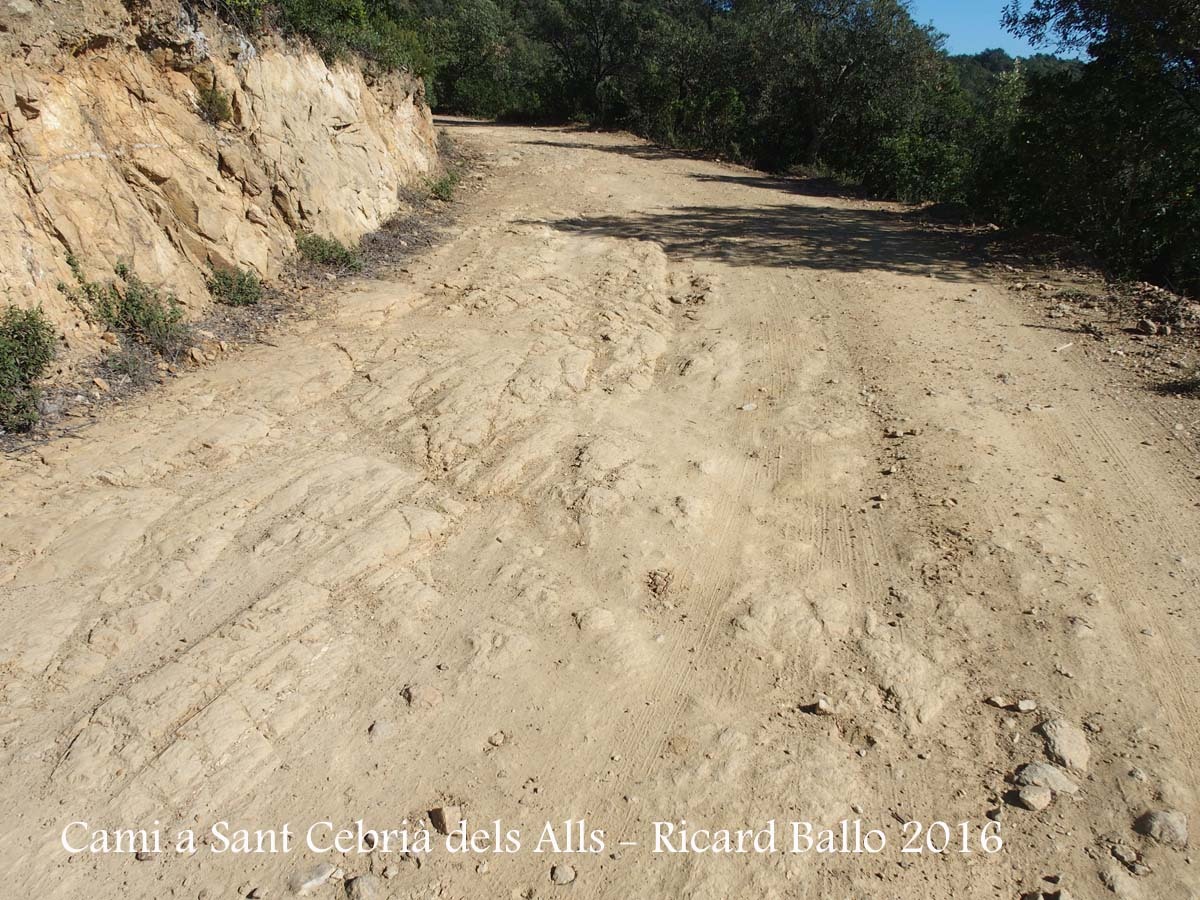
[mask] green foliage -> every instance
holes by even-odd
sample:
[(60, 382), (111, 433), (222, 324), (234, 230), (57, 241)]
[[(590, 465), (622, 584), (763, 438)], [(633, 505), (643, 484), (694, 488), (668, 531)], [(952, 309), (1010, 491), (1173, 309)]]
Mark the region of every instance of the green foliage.
[(207, 285), (214, 299), (218, 302), (232, 306), (241, 306), (256, 305), (262, 299), (263, 291), (262, 282), (254, 272), (240, 269), (217, 269), (212, 272), (207, 281)]
[(217, 10), (225, 18), (250, 31), (257, 31), (270, 5), (270, 0), (216, 0)]
[(405, 68), (421, 76), (433, 73), (433, 60), (424, 38), (428, 28), (410, 9), (407, 0), (216, 0), (217, 11), (226, 19), (251, 32), (259, 31), (266, 23), (272, 23), (286, 31), (306, 38), (330, 61), (350, 54), (356, 54), (387, 70)]
[(429, 180), (427, 184), (430, 195), (436, 199), (444, 202), (448, 202), (453, 199), (455, 190), (461, 180), (458, 172), (448, 172), (437, 178)]
[(1012, 2), (1005, 16), (1011, 27), (1037, 41), (1051, 34), (1068, 47), (1087, 47), (1091, 59), (1076, 71), (1031, 77), (1008, 143), (1010, 185), (1005, 195), (986, 197), (998, 214), (1012, 221), (1076, 236), (1105, 259), (1117, 274), (1145, 277), (1190, 292), (1200, 291), (1200, 49), (1200, 5), (1163, 0), (1036, 0), (1026, 8)]
[(1018, 59), (999, 49), (990, 49), (974, 55), (959, 55), (950, 57), (950, 61), (956, 70), (961, 86), (973, 103), (979, 104), (984, 102), (998, 81), (1019, 71), (1023, 76), (1031, 77), (1079, 71), (1083, 65), (1079, 60), (1065, 59), (1041, 52), (1025, 58)]
[(122, 262), (115, 267), (115, 273), (122, 283), (110, 282), (103, 284), (86, 280), (77, 260), (72, 255), (67, 260), (76, 278), (77, 288), (72, 289), (60, 284), (61, 290), (112, 331), (126, 334), (164, 357), (175, 358), (188, 342), (189, 331), (183, 320), (183, 308), (173, 294), (163, 294), (146, 284)]
[(229, 97), (216, 86), (207, 86), (199, 88), (197, 101), (201, 116), (210, 123), (216, 125), (229, 121), (232, 117), (232, 109)]
[(38, 420), (37, 394), (33, 383), (46, 372), (55, 353), (55, 332), (40, 308), (26, 310), (9, 306), (0, 316), (0, 430), (11, 432), (28, 431)]
[(286, 29), (306, 37), (331, 60), (355, 52), (386, 69), (406, 68), (418, 75), (429, 74), (433, 68), (432, 59), (423, 41), (419, 22), (403, 12), (404, 4), (387, 0), (272, 0), (280, 23)]
[(296, 241), (297, 250), (301, 257), (311, 263), (324, 268), (347, 271), (359, 271), (362, 267), (362, 260), (357, 250), (349, 247), (334, 239), (312, 234), (297, 234)]
[(429, 81), (440, 108), (475, 115), (502, 118), (516, 115), (534, 119), (546, 113), (542, 87), (549, 60), (548, 48), (533, 39), (524, 31), (515, 14), (497, 0), (463, 0), (442, 3), (428, 0), (421, 5), (426, 24), (424, 33), (434, 60), (434, 72)]
[(53, 329), (41, 308), (23, 309), (8, 306), (0, 317), (0, 366), (17, 374), (19, 378), (27, 382), (32, 382), (43, 375), (54, 357), (55, 349), (55, 337)]

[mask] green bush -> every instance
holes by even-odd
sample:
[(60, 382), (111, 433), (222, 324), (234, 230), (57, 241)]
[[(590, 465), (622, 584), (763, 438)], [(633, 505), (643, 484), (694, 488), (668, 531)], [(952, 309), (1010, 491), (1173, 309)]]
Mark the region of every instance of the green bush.
[(421, 32), (434, 60), (434, 76), (427, 79), (431, 105), (438, 104), (442, 109), (501, 119), (508, 116), (537, 117), (544, 106), (537, 84), (551, 65), (548, 51), (522, 31), (518, 18), (526, 12), (503, 0), (458, 0), (452, 4), (422, 3), (428, 16)]
[[(979, 203), (1001, 222), (1073, 237), (1103, 261), (1110, 275), (1149, 280), (1192, 294), (1200, 292), (1200, 191), (1196, 175), (1200, 168), (1200, 116), (1173, 87), (1152, 70), (1151, 76), (1103, 57), (1088, 63), (1080, 72), (1030, 78), (1008, 141), (985, 148), (978, 156), (996, 171), (980, 185)], [(1200, 95), (1191, 98), (1200, 110)]]
[(213, 86), (199, 88), (197, 100), (201, 116), (211, 124), (216, 125), (229, 121), (232, 117), (232, 109), (229, 97), (217, 87)]
[(407, 68), (420, 76), (433, 70), (433, 61), (420, 36), (418, 20), (401, 16), (395, 8), (376, 0), (275, 0), (280, 22), (286, 29), (306, 37), (328, 58), (336, 58), (349, 53), (356, 53), (388, 69)]
[(78, 289), (72, 290), (61, 284), (60, 289), (111, 330), (123, 333), (146, 345), (164, 357), (175, 358), (188, 342), (189, 331), (183, 320), (183, 309), (176, 297), (168, 292), (165, 296), (141, 280), (122, 262), (115, 267), (115, 273), (124, 283), (124, 289), (114, 283), (100, 284), (86, 279), (78, 262), (72, 255), (67, 259), (77, 281)]
[(434, 61), (423, 37), (428, 25), (411, 5), (390, 0), (216, 0), (216, 11), (226, 20), (253, 34), (269, 24), (274, 24), (291, 33), (305, 37), (329, 60), (351, 53), (358, 54), (385, 69), (406, 68), (421, 76), (433, 72)]
[(455, 190), (460, 181), (460, 176), (454, 172), (449, 172), (437, 178), (429, 180), (427, 184), (430, 195), (439, 200), (447, 202), (453, 199)]
[(296, 239), (297, 250), (301, 257), (314, 264), (326, 268), (353, 271), (362, 269), (362, 261), (358, 252), (334, 239), (312, 234), (299, 234)]
[(25, 310), (9, 306), (0, 317), (0, 429), (7, 432), (27, 432), (38, 420), (37, 394), (33, 384), (47, 369), (55, 353), (55, 332), (40, 308)]
[(224, 270), (213, 270), (207, 281), (207, 285), (214, 299), (218, 302), (232, 306), (241, 306), (256, 305), (262, 298), (263, 292), (262, 283), (255, 273), (240, 269)]
[(248, 29), (256, 30), (262, 19), (271, 0), (218, 0), (218, 9), (221, 14)]

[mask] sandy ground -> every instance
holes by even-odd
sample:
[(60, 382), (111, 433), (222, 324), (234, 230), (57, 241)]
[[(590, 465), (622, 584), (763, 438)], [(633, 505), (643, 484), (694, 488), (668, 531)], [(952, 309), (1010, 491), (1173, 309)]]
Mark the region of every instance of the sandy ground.
[[(943, 238), (920, 232), (891, 207), (803, 194), (746, 171), (661, 154), (626, 137), (455, 124), (456, 137), (481, 149), (491, 171), (454, 237), (393, 281), (361, 283), (339, 297), (336, 312), (131, 404), (80, 434), (0, 462), (0, 657), (3, 661), (0, 895), (16, 897), (284, 897), (311, 875), (311, 896), (422, 898), (1016, 898), (1029, 891), (1069, 897), (1200, 897), (1200, 875), (1181, 830), (1197, 817), (1199, 667), (1197, 464), (1147, 410), (1114, 400), (1090, 368)], [(309, 825), (361, 821), (369, 828), (431, 829), (432, 852), (319, 852), (304, 845)], [(777, 827), (775, 853), (654, 853), (656, 821), (694, 829)], [(839, 832), (842, 819), (885, 832), (881, 853), (794, 853), (792, 821)], [(519, 831), (518, 851), (450, 853), (427, 811), (458, 806), (471, 828)], [(213, 823), (293, 831), (289, 853), (224, 853)], [(61, 835), (75, 850), (116, 828), (161, 828), (162, 853), (68, 853)], [(568, 820), (584, 820), (588, 853), (534, 852), (550, 821), (565, 852)], [(184, 852), (181, 829), (194, 829), (197, 852)]]

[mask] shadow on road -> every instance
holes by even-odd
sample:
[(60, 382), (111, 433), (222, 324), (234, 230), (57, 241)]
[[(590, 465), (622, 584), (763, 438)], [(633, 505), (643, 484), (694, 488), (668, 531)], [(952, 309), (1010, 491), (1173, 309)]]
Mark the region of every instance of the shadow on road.
[(864, 190), (842, 184), (832, 177), (814, 177), (776, 176), (765, 173), (726, 174), (696, 173), (691, 176), (694, 180), (714, 184), (725, 184), (751, 188), (755, 188), (810, 197), (855, 200), (869, 199), (870, 194)]
[(734, 266), (773, 266), (849, 272), (873, 270), (940, 277), (949, 280), (966, 280), (970, 274), (961, 245), (939, 234), (920, 229), (899, 211), (785, 204), (761, 206), (694, 206), (626, 214), (571, 218), (543, 222), (563, 232), (657, 242), (672, 257), (712, 260)]
[[(521, 142), (527, 145), (582, 150), (591, 150), (626, 156), (644, 160), (652, 160), (656, 161), (676, 159), (683, 160), (701, 160), (707, 158), (699, 153), (662, 147), (656, 145), (635, 143), (631, 144), (615, 144), (572, 140), (560, 141), (538, 139)], [(563, 129), (556, 128), (554, 133), (563, 133)]]
[[(698, 181), (758, 188), (813, 197), (833, 197), (845, 199), (867, 199), (870, 195), (866, 192), (828, 177), (778, 176), (763, 172), (731, 173), (727, 174), (695, 173), (689, 176)], [(570, 141), (555, 141), (538, 139), (521, 142), (527, 145), (600, 151), (645, 160), (693, 160), (713, 162), (714, 158), (707, 154), (646, 144), (609, 144), (574, 140)]]
[[(562, 219), (543, 223), (565, 232), (658, 242), (670, 256), (719, 261), (732, 266), (775, 266), (851, 272), (871, 270), (934, 276), (949, 280), (965, 280), (970, 275), (962, 243), (924, 226), (903, 208), (849, 208), (818, 203), (810, 206), (799, 203), (768, 205), (718, 205), (679, 207), (663, 211)], [(728, 173), (692, 172), (690, 178), (721, 188), (746, 188), (748, 201), (753, 190), (773, 191), (781, 200), (794, 197), (855, 200), (862, 196), (829, 178), (789, 178), (760, 173), (732, 171)], [(597, 141), (532, 139), (526, 145), (598, 151), (649, 161), (705, 159), (699, 154), (639, 143), (606, 143)]]
[(1200, 376), (1175, 380), (1153, 385), (1150, 389), (1156, 393), (1164, 396), (1200, 398)]

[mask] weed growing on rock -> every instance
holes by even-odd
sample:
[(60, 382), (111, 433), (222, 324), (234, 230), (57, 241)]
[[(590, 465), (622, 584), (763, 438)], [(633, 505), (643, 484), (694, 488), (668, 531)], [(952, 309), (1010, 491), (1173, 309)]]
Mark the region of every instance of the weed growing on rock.
[(197, 101), (201, 116), (211, 124), (216, 125), (229, 121), (232, 117), (232, 109), (229, 97), (216, 86), (208, 86), (199, 89)]
[(268, 0), (218, 0), (217, 5), (218, 11), (224, 16), (231, 19), (248, 31), (257, 32), (262, 23), (263, 17), (268, 5)]
[(103, 362), (103, 368), (105, 372), (119, 379), (126, 380), (131, 384), (140, 385), (150, 380), (153, 371), (151, 365), (151, 357), (148, 351), (141, 347), (136, 346), (131, 348), (118, 350), (108, 355)]
[(0, 430), (11, 432), (28, 431), (38, 420), (37, 392), (32, 384), (45, 373), (54, 355), (55, 349), (55, 333), (41, 308), (23, 309), (8, 307), (0, 317)]

